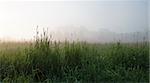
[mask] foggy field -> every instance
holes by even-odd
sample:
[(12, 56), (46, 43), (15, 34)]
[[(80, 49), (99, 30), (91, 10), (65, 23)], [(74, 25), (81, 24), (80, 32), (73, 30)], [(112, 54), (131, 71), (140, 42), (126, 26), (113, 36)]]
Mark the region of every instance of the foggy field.
[(129, 43), (123, 44), (120, 42), (104, 44), (96, 43), (77, 42), (77, 41), (70, 43), (68, 41), (62, 42), (52, 42), (49, 36), (45, 34), (40, 39), (37, 35), (35, 42), (31, 43), (8, 42), (8, 43), (5, 42), (0, 44), (0, 81), (5, 82), (12, 82), (17, 83), (15, 82), (21, 83), (25, 82), (29, 83), (34, 82), (69, 82), (148, 82), (149, 80), (149, 49), (148, 44), (147, 42), (137, 43)]
[(0, 3), (0, 83), (149, 83), (150, 73), (149, 69), (150, 65), (149, 61), (150, 57), (149, 49), (150, 43), (150, 0), (69, 0), (25, 0), (11, 0), (13, 1), (6, 0), (2, 0)]

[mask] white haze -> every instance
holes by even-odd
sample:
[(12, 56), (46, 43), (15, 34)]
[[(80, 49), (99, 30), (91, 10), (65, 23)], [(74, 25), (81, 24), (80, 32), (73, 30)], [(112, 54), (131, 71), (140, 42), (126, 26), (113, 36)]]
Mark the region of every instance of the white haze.
[(139, 34), (146, 36), (148, 35), (146, 34), (142, 34), (149, 30), (148, 29), (149, 25), (148, 16), (149, 9), (148, 8), (148, 0), (112, 0), (88, 1), (81, 1), (41, 1), (37, 2), (33, 1), (19, 2), (20, 1), (10, 2), (0, 2), (0, 40), (30, 40), (34, 37), (37, 25), (39, 26), (39, 31), (42, 31), (43, 28), (47, 28), (48, 27), (49, 32), (53, 35), (54, 39), (59, 40), (69, 39), (70, 40), (78, 40), (95, 41), (102, 42), (118, 40), (119, 39), (123, 37), (121, 36), (120, 38), (120, 33), (128, 33), (124, 35), (127, 40), (128, 41), (134, 38), (130, 38), (126, 35), (133, 34), (136, 32), (142, 32)]

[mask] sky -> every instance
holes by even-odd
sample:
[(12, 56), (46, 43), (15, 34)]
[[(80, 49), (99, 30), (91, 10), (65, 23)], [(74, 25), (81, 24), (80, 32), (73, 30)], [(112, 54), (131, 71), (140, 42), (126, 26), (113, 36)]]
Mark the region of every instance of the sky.
[(148, 30), (148, 26), (150, 29), (149, 21), (148, 21), (150, 17), (148, 13), (149, 12), (148, 5), (148, 1), (150, 0), (97, 0), (92, 1), (88, 0), (84, 0), (72, 1), (62, 0), (52, 1), (54, 0), (46, 1), (25, 1), (21, 0), (23, 1), (0, 1), (0, 39), (17, 40), (24, 40), (22, 39), (28, 40), (33, 38), (34, 37), (37, 25), (38, 25), (40, 32), (44, 28), (48, 28), (48, 30), (52, 33), (56, 33), (59, 40), (59, 38), (63, 38), (68, 34), (77, 32), (77, 34), (80, 33), (84, 33), (88, 31), (105, 31), (119, 33), (133, 32), (142, 31)]

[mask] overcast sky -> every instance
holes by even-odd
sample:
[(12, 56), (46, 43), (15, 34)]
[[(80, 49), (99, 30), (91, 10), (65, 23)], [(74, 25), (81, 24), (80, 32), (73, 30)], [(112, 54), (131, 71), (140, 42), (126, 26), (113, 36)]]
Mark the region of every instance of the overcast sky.
[[(148, 29), (148, 0), (112, 0), (86, 1), (87, 0), (69, 1), (60, 0), (56, 1), (39, 1), (41, 2), (35, 1), (23, 1), (5, 2), (0, 2), (0, 38), (21, 39), (29, 39), (33, 38), (35, 31), (36, 26), (38, 25), (40, 29), (40, 31), (43, 27), (47, 28), (48, 27), (50, 31), (54, 31), (56, 32), (60, 30), (64, 32), (68, 30), (74, 31), (75, 27), (80, 31), (80, 28), (83, 32), (83, 29), (90, 30), (88, 31), (106, 30), (118, 33), (142, 31)], [(70, 28), (65, 28), (65, 27), (69, 27)]]

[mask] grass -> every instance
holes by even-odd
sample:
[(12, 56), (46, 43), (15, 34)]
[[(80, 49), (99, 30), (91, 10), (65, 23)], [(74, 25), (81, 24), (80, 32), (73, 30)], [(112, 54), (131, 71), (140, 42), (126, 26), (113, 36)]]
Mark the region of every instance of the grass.
[(12, 43), (12, 42), (0, 44), (0, 81), (6, 83), (4, 82), (20, 83), (41, 82), (45, 82), (49, 83), (54, 82), (82, 82), (118, 82), (149, 82), (149, 48), (148, 43), (144, 42), (143, 43), (127, 44), (123, 44), (119, 42), (117, 43), (101, 44), (97, 43), (93, 44), (85, 42), (67, 42), (69, 41), (61, 42), (52, 41), (51, 36), (49, 37), (45, 31), (41, 37), (39, 37), (37, 33), (37, 36), (35, 42), (31, 43)]

